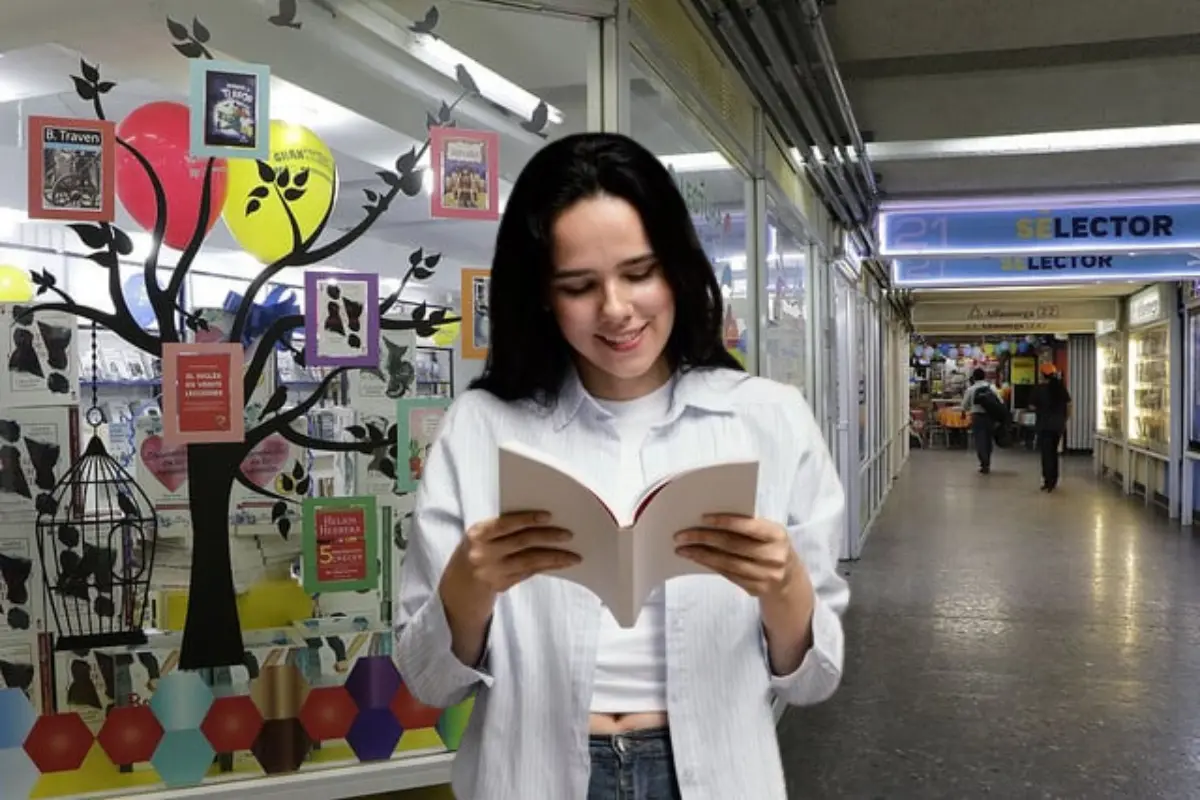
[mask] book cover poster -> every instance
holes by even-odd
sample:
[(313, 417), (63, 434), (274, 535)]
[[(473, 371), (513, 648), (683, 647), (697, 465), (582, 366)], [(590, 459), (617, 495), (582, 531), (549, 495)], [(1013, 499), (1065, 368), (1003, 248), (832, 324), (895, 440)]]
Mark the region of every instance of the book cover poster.
[(27, 313), (28, 306), (14, 305), (0, 305), (0, 354), (3, 358), (0, 381), (0, 408), (21, 408), (76, 405), (79, 401), (79, 356), (77, 352), (76, 318), (71, 314), (56, 312)]
[(269, 100), (270, 72), (267, 66), (233, 62), (193, 59), (191, 63), (190, 105), (191, 121), (190, 152), (196, 157), (237, 158), (265, 160), (270, 159), (269, 124)]
[(109, 121), (91, 120), (38, 116), (29, 116), (27, 131), (27, 214), (30, 219), (46, 219), (103, 222), (112, 222), (115, 217), (115, 124)]
[(307, 498), (303, 505), (304, 520), (302, 573), (304, 590), (310, 593), (349, 591), (369, 591), (377, 588), (379, 576), (377, 503), (373, 495), (344, 498)]
[(396, 400), (416, 393), (416, 363), (417, 343), (415, 331), (381, 331), (378, 365), (374, 368), (367, 368), (351, 371), (348, 375), (350, 405), (359, 410), (374, 410), (388, 414), (393, 408)]
[(488, 312), (490, 289), (490, 270), (476, 269), (462, 269), (461, 274), (462, 336), (462, 358), (478, 360), (486, 359), (489, 345), (489, 316)]
[(397, 440), (399, 452), (397, 467), (397, 489), (402, 492), (415, 492), (422, 474), (423, 468), (450, 403), (449, 398), (405, 398), (397, 402)]
[(0, 532), (11, 529), (20, 531), (31, 528), (37, 517), (36, 500), (39, 495), (52, 492), (72, 460), (72, 436), (71, 415), (75, 409), (61, 408), (0, 408)]
[(499, 135), (494, 132), (472, 131), (455, 128), (434, 127), (430, 129), (434, 190), (431, 194), (431, 217), (484, 220), (497, 220), (499, 216)]
[(359, 273), (310, 271), (305, 274), (305, 348), (306, 364), (313, 366), (378, 368), (379, 364), (379, 275), (372, 273)]
[(163, 438), (166, 444), (228, 442), (241, 442), (244, 438), (243, 371), (244, 352), (240, 343), (214, 343), (210, 344), (167, 344), (163, 346)]

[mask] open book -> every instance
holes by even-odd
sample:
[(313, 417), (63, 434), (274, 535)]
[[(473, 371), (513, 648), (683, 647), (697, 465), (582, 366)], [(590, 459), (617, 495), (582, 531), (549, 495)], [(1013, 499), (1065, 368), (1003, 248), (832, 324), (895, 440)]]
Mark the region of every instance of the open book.
[(581, 563), (550, 574), (579, 583), (597, 594), (623, 628), (633, 626), (649, 593), (668, 578), (689, 574), (704, 574), (710, 571), (676, 554), (674, 535), (681, 530), (701, 526), (703, 515), (715, 513), (753, 516), (759, 467), (756, 461), (719, 462), (671, 475), (645, 488), (630, 510), (615, 510), (569, 468), (551, 456), (519, 443), (506, 443), (499, 448), (499, 491), (501, 512), (544, 511), (551, 515), (550, 525), (570, 530), (575, 535), (561, 547), (581, 555)]

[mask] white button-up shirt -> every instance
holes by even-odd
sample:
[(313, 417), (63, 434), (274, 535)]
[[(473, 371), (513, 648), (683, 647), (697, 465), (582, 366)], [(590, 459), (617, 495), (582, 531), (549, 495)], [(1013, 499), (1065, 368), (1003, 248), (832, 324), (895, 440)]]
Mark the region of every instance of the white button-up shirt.
[[(602, 606), (597, 596), (577, 584), (547, 575), (531, 578), (498, 597), (482, 664), (473, 669), (452, 655), (450, 631), (437, 589), (444, 567), (470, 525), (498, 516), (498, 444), (516, 439), (564, 460), (602, 496), (615, 497), (621, 445), (608, 412), (593, 401), (572, 372), (555, 405), (546, 410), (529, 402), (506, 403), (481, 390), (470, 390), (453, 402), (425, 466), (401, 578), (396, 657), (403, 678), (417, 699), (434, 706), (449, 706), (476, 692), (474, 709), (454, 764), (452, 789), (462, 800), (585, 800), (589, 779), (588, 723)], [(756, 515), (785, 525), (816, 591), (812, 647), (794, 674), (772, 675), (757, 599), (718, 575), (685, 576), (668, 581), (665, 588), (668, 714), (677, 775), (684, 800), (786, 800), (786, 792), (772, 710), (772, 696), (800, 706), (828, 699), (840, 682), (844, 650), (841, 618), (850, 589), (835, 569), (843, 532), (844, 494), (834, 465), (806, 401), (796, 388), (728, 370), (684, 372), (677, 382), (667, 418), (651, 430), (640, 453), (646, 484), (681, 470), (723, 460), (754, 458), (760, 462)]]

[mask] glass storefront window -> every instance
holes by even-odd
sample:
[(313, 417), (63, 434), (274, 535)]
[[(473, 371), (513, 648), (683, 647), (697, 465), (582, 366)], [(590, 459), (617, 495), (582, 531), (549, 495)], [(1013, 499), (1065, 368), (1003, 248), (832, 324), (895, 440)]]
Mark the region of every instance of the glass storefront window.
[(760, 297), (760, 314), (765, 323), (760, 338), (760, 369), (765, 377), (799, 387), (810, 400), (807, 382), (807, 357), (808, 271), (806, 242), (784, 224), (772, 201), (768, 198), (764, 261), (764, 274)]
[(749, 367), (748, 354), (755, 337), (749, 291), (752, 274), (747, 263), (747, 178), (718, 154), (718, 146), (679, 100), (640, 57), (635, 56), (631, 92), (631, 135), (665, 163), (672, 172), (690, 210), (699, 237), (721, 286), (724, 304), (725, 346)]

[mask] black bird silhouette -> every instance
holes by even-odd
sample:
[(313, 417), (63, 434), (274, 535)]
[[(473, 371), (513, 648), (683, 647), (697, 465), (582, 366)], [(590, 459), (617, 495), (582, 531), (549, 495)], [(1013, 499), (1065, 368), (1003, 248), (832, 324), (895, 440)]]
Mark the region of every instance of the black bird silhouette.
[(431, 6), (427, 11), (423, 19), (410, 26), (409, 30), (415, 33), (422, 34), (434, 35), (434, 31), (439, 22), (440, 16), (437, 6)]
[(286, 401), (288, 393), (287, 387), (280, 385), (274, 392), (265, 405), (262, 411), (261, 416), (265, 417), (266, 415), (277, 412), (281, 409)]
[(270, 23), (279, 27), (286, 27), (298, 30), (302, 28), (302, 23), (296, 21), (297, 11), (297, 0), (279, 0), (278, 13), (268, 18)]
[(521, 128), (531, 133), (540, 134), (543, 132), (549, 121), (549, 109), (546, 101), (541, 101), (534, 110), (529, 120), (521, 122)]

